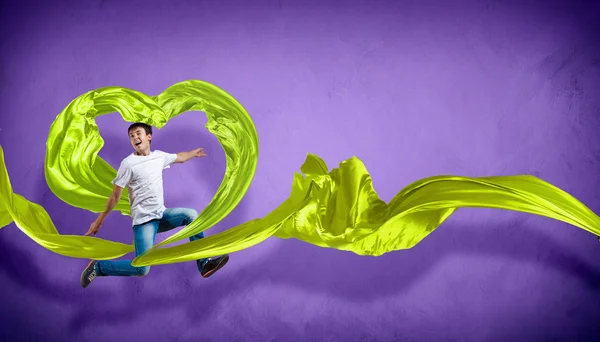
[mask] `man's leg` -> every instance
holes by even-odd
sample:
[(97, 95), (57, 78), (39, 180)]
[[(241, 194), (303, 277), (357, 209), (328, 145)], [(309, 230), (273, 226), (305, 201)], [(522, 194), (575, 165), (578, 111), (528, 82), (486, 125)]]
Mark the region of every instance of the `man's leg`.
[[(159, 233), (168, 231), (181, 226), (186, 226), (195, 220), (198, 216), (197, 210), (186, 208), (168, 208), (164, 213), (159, 225), (158, 230)], [(209, 259), (202, 259), (196, 260), (197, 267), (203, 277), (207, 277), (211, 275), (226, 264), (228, 260), (228, 255), (218, 257)], [(189, 238), (190, 241), (194, 241), (205, 237), (204, 236), (203, 232), (201, 232)]]
[[(163, 214), (158, 229), (158, 233), (166, 232), (175, 228), (183, 226), (186, 226), (195, 220), (198, 216), (197, 210), (186, 208), (167, 208)], [(201, 270), (204, 265), (209, 259), (201, 259), (196, 261), (199, 270)], [(189, 238), (191, 242), (192, 241), (205, 237), (202, 231), (200, 233)]]
[[(83, 272), (81, 278), (81, 283), (84, 288), (88, 286), (90, 282), (98, 276), (143, 276), (148, 274), (150, 267), (148, 266), (136, 267), (131, 265), (131, 260), (104, 260), (96, 261), (92, 260)], [(135, 255), (136, 257), (142, 254), (151, 248), (154, 244), (155, 239), (159, 223), (159, 220), (153, 220), (139, 225), (133, 226)]]

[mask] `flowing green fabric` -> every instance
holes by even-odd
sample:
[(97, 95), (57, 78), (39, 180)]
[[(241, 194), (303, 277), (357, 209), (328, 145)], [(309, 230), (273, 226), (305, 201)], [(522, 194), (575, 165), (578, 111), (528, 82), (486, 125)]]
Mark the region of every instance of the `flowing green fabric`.
[[(224, 177), (213, 199), (194, 222), (158, 245), (164, 245), (193, 236), (217, 223), (229, 214), (243, 198), (252, 181), (256, 168), (258, 153), (258, 139), (254, 124), (243, 106), (226, 92), (211, 84), (195, 80), (175, 84), (156, 97), (149, 97), (142, 93), (122, 87), (107, 87), (86, 93), (73, 100), (57, 117), (50, 129), (47, 145), (45, 172), (47, 183), (55, 195), (70, 205), (95, 212), (102, 212), (112, 191), (111, 181), (116, 177), (116, 170), (97, 155), (104, 143), (99, 133), (94, 117), (118, 111), (126, 122), (143, 122), (161, 129), (170, 120), (187, 111), (205, 111), (208, 119), (206, 128), (217, 137), (226, 154), (226, 169)], [(126, 215), (130, 214), (127, 189), (125, 189), (115, 209)]]
[[(318, 156), (308, 154), (300, 173), (295, 173), (289, 198), (267, 215), (203, 239), (168, 247), (164, 245), (187, 238), (211, 227), (230, 213), (244, 196), (254, 176), (258, 157), (258, 141), (255, 128), (249, 115), (235, 99), (214, 85), (199, 81), (185, 81), (172, 86), (156, 97), (151, 97), (127, 88), (109, 87), (89, 92), (78, 97), (61, 112), (51, 127), (47, 145), (45, 172), (50, 189), (63, 201), (73, 206), (96, 212), (103, 211), (111, 191), (111, 181), (116, 175), (116, 170), (97, 155), (103, 145), (94, 117), (117, 111), (128, 122), (144, 122), (160, 128), (181, 113), (193, 110), (206, 112), (208, 118), (207, 129), (217, 136), (226, 154), (227, 167), (223, 181), (210, 203), (194, 222), (134, 260), (133, 266), (166, 264), (188, 261), (239, 251), (255, 245), (272, 236), (280, 238), (295, 238), (317, 246), (348, 251), (361, 255), (378, 256), (389, 252), (413, 247), (439, 226), (457, 209), (463, 207), (487, 207), (525, 212), (560, 220), (600, 236), (600, 218), (575, 198), (562, 190), (536, 177), (527, 175), (474, 178), (451, 176), (430, 177), (413, 183), (398, 193), (388, 204), (381, 200), (373, 188), (371, 178), (362, 162), (355, 157), (342, 162), (337, 169), (330, 170)], [(4, 152), (0, 146), (0, 228), (13, 222), (26, 234), (43, 247), (65, 256), (100, 260), (113, 259), (133, 251), (133, 246), (88, 236), (60, 235), (44, 208), (13, 192), (4, 160)], [(125, 190), (115, 209), (126, 215), (130, 213)]]

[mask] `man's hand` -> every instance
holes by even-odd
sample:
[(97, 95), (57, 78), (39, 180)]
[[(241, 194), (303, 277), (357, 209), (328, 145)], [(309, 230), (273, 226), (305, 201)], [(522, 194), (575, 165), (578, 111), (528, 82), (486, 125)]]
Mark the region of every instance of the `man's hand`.
[(207, 155), (203, 150), (203, 148), (200, 148), (190, 151), (194, 157), (198, 158), (203, 157)]
[(102, 224), (102, 221), (99, 216), (90, 226), (89, 230), (83, 235), (86, 236), (93, 235), (95, 236), (98, 231), (99, 231)]

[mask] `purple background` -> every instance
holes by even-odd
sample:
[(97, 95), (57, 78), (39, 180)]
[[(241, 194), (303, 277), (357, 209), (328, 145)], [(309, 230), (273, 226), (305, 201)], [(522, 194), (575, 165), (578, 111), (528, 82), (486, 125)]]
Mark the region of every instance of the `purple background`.
[[(84, 234), (96, 215), (64, 204), (49, 191), (44, 179), (43, 166), (48, 129), (58, 113), (82, 92), (109, 85), (127, 86), (154, 96), (173, 83), (188, 79), (203, 79), (224, 88), (245, 106), (257, 125), (261, 150), (256, 176), (248, 194), (231, 216), (207, 233), (212, 234), (268, 213), (289, 195), (293, 173), (299, 170), (307, 152), (318, 154), (332, 167), (355, 154), (365, 162), (381, 198), (388, 201), (409, 182), (437, 174), (482, 176), (530, 173), (558, 185), (600, 214), (600, 115), (600, 84), (599, 7), (588, 2), (498, 1), (347, 1), (265, 1), (239, 2), (167, 1), (55, 1), (56, 5), (3, 4), (1, 8), (0, 139), (15, 192), (45, 207), (62, 234)], [(7, 341), (253, 341), (332, 340), (337, 341), (450, 340), (483, 341), (592, 340), (600, 338), (600, 243), (593, 235), (564, 223), (526, 214), (486, 209), (463, 209), (414, 249), (372, 258), (317, 247), (294, 240), (270, 239), (256, 247), (233, 254), (228, 266), (211, 278), (202, 279), (191, 263), (155, 266), (146, 278), (101, 278), (83, 291), (78, 279), (86, 260), (63, 258), (38, 246), (11, 224), (0, 231), (1, 339)], [(204, 129), (204, 113), (186, 113), (155, 133), (154, 148), (175, 152), (204, 146), (210, 156), (165, 171), (166, 205), (202, 209), (215, 193), (224, 171), (224, 155), (215, 138)], [(115, 167), (131, 149), (126, 136), (127, 124), (115, 113), (97, 119), (105, 146), (99, 154)], [(130, 219), (113, 213), (103, 227), (99, 237), (131, 243)]]

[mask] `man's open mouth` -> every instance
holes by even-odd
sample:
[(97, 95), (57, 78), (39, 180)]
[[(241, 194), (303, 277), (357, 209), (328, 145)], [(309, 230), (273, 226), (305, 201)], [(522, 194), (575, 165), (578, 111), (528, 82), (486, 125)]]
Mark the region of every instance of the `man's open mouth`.
[(134, 144), (137, 146), (140, 145), (142, 142), (141, 141)]

